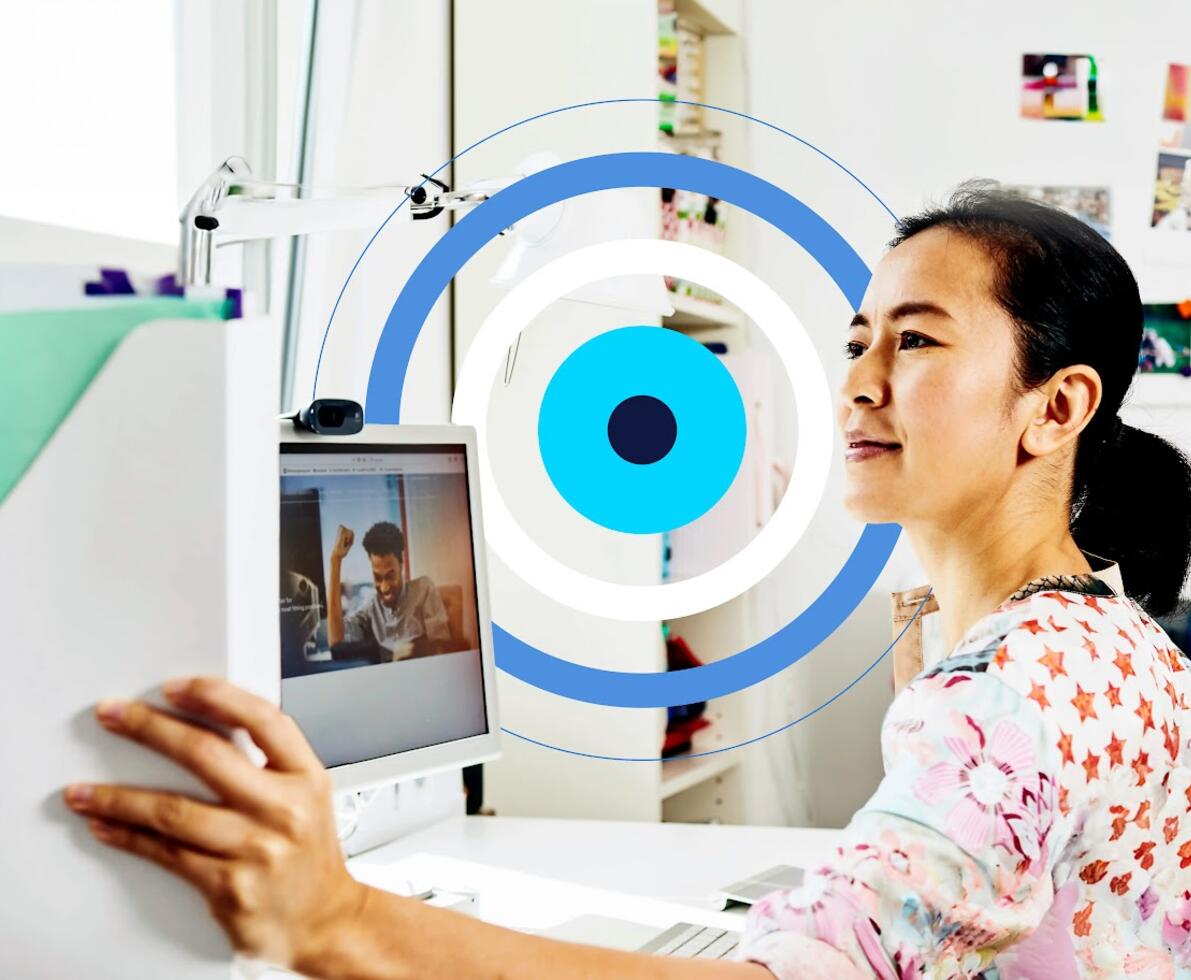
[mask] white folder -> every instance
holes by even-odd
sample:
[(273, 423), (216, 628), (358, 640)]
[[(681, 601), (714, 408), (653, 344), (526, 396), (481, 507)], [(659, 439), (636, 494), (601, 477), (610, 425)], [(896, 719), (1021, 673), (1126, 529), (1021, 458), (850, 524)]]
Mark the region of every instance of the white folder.
[(264, 319), (155, 321), (132, 331), (114, 353), (0, 508), (0, 620), (4, 641), (0, 693), (4, 740), (0, 773), (0, 974), (6, 977), (171, 978), (227, 978), (233, 970), (229, 947), (196, 891), (158, 868), (100, 845), (62, 802), (61, 788), (72, 781), (118, 781), (200, 791), (196, 781), (151, 753), (103, 731), (94, 720), (93, 705), (104, 696), (137, 696), (178, 674), (219, 673), (275, 699), (278, 692), (276, 378), (275, 332)]

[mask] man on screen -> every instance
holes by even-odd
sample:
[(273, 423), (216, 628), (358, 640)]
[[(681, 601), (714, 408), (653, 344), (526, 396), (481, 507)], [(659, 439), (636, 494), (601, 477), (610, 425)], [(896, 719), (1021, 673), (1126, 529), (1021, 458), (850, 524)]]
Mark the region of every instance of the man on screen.
[(427, 575), (405, 581), (403, 560), (405, 543), (403, 531), (391, 522), (383, 521), (373, 525), (364, 535), (362, 545), (370, 560), (376, 593), (368, 603), (344, 617), (341, 582), (341, 564), (354, 542), (354, 531), (340, 524), (330, 559), (328, 610), (328, 639), (332, 649), (339, 643), (375, 642), (385, 653), (384, 659), (393, 661), (443, 652), (450, 639), (448, 616), (437, 587)]

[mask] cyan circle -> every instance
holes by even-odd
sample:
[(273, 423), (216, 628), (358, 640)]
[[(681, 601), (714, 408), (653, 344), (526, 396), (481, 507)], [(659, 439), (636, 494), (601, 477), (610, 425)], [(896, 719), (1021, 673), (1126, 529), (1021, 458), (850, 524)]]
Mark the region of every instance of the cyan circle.
[[(580, 194), (629, 187), (673, 187), (722, 199), (769, 222), (803, 247), (838, 286), (853, 309), (858, 309), (871, 274), (862, 259), (830, 224), (796, 197), (748, 172), (715, 161), (667, 153), (636, 152), (601, 155), (569, 161), (522, 178), (475, 208), (434, 244), (403, 287), (388, 316), (377, 345), (367, 388), (366, 417), (370, 423), (389, 424), (399, 422), (401, 395), (412, 347), (431, 308), (456, 274), (476, 252), (507, 227), (538, 210)], [(868, 524), (844, 566), (816, 601), (792, 622), (750, 648), (711, 664), (680, 671), (657, 673), (611, 671), (571, 663), (521, 641), (493, 622), (498, 667), (541, 689), (580, 701), (622, 707), (667, 707), (707, 700), (756, 684), (796, 662), (833, 632), (865, 597), (886, 564), (901, 531), (897, 524)]]
[[(711, 508), (731, 486), (744, 457), (747, 423), (741, 394), (725, 365), (703, 345), (681, 333), (652, 326), (629, 326), (607, 331), (583, 343), (566, 357), (548, 383), (539, 409), (538, 434), (540, 453), (548, 475), (561, 497), (585, 518), (609, 529), (632, 534), (660, 533), (690, 523)], [(643, 395), (653, 396), (671, 410), (677, 424), (677, 439), (661, 460), (645, 465), (631, 463), (618, 454), (608, 438), (608, 419), (625, 399)]]

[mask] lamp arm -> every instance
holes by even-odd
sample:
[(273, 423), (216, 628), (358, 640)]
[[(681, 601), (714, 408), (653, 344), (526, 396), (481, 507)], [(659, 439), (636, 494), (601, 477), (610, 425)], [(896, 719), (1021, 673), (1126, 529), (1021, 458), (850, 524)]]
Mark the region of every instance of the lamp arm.
[(513, 180), (482, 181), (464, 190), (454, 191), (443, 181), (423, 174), (421, 184), (346, 188), (321, 187), (256, 179), (242, 157), (234, 156), (224, 161), (197, 189), (180, 214), (179, 281), (182, 286), (211, 284), (212, 248), (222, 245), (326, 230), (377, 227), (393, 212), (395, 196), (408, 197), (411, 220), (428, 220), (447, 210), (470, 210)]

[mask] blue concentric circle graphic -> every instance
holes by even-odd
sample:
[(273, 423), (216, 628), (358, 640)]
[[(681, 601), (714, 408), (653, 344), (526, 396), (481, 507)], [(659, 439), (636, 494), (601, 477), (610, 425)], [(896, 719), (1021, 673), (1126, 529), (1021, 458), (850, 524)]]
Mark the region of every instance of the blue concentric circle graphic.
[[(854, 308), (858, 308), (871, 274), (860, 256), (824, 218), (786, 191), (744, 170), (710, 160), (658, 152), (624, 152), (577, 159), (526, 176), (479, 205), (434, 244), (402, 288), (381, 331), (369, 378), (365, 414), (370, 423), (398, 423), (402, 388), (414, 342), (430, 310), (457, 272), (491, 239), (526, 216), (568, 198), (597, 191), (630, 187), (669, 187), (708, 194), (762, 218), (794, 240), (816, 260)], [(754, 646), (718, 661), (682, 671), (645, 673), (596, 669), (553, 656), (493, 624), (498, 667), (527, 683), (573, 700), (618, 707), (670, 707), (704, 701), (744, 689), (788, 667), (830, 636), (869, 592), (890, 556), (901, 531), (897, 524), (869, 524), (851, 554), (825, 591), (797, 618)]]
[[(671, 675), (678, 683), (658, 683), (663, 675), (626, 675), (580, 667), (549, 655), (493, 624), (496, 665), (516, 677), (563, 696), (610, 706), (651, 707), (677, 705), (742, 690), (796, 661), (825, 639), (850, 613), (874, 583), (896, 544), (901, 529), (897, 524), (867, 525), (852, 553), (820, 597), (795, 620), (751, 648), (721, 662)], [(576, 180), (569, 189), (533, 187), (537, 201), (502, 191), (454, 227), (444, 239), (466, 227), (481, 238), (467, 243), (457, 235), (446, 252), (432, 249), (401, 292), (385, 324), (369, 378), (367, 408), (370, 423), (397, 422), (409, 355), (430, 306), (457, 271), (483, 244), (486, 224), (488, 238), (503, 230), (494, 203), (507, 204), (506, 225), (554, 201), (604, 187), (631, 186), (691, 187), (689, 172), (676, 181), (656, 168), (642, 167), (632, 176), (612, 175), (612, 182)], [(795, 205), (785, 213), (803, 221), (776, 221), (769, 207), (749, 208), (731, 195), (704, 188), (705, 193), (721, 196), (770, 221), (810, 252), (856, 309), (869, 279), (869, 271), (851, 248), (823, 219), (780, 189), (751, 178)], [(733, 109), (705, 103), (689, 103), (707, 110), (746, 121), (782, 135), (816, 154), (846, 175), (894, 220), (898, 216), (850, 169), (819, 147), (778, 125)], [(555, 115), (611, 105), (659, 103), (653, 96), (588, 101), (554, 108), (514, 122), (478, 140), (432, 171), (426, 179), (439, 175), (457, 159), (509, 131)], [(312, 395), (316, 396), (323, 353), (344, 293), (374, 241), (409, 200), (407, 193), (375, 231), (356, 258), (333, 305), (320, 348)], [(864, 678), (887, 655), (892, 644), (854, 680), (815, 709), (774, 730), (715, 751), (727, 751), (779, 733), (820, 711)], [(537, 745), (577, 755), (613, 759), (554, 746), (504, 727), (504, 732)], [(820, 232), (837, 245), (823, 252), (809, 240)], [(669, 761), (660, 757), (634, 757), (619, 761)], [(473, 221), (486, 207), (488, 222)], [(399, 315), (413, 313), (413, 319), (400, 322)], [(619, 158), (654, 154), (613, 154)], [(525, 185), (529, 177), (507, 191)]]
[(733, 482), (744, 456), (747, 428), (743, 401), (729, 370), (704, 345), (680, 333), (649, 326), (627, 326), (607, 331), (578, 346), (563, 362), (548, 382), (539, 411), (538, 436), (543, 464), (558, 493), (579, 513), (602, 527), (631, 534), (649, 534), (671, 530), (695, 520), (717, 503)]

